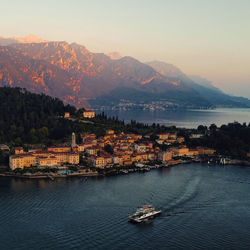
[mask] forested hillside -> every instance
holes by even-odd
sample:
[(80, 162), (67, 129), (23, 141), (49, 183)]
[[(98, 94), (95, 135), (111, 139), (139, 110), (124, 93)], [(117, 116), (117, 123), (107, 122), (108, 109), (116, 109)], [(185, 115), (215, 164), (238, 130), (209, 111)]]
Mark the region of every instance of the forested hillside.
[(249, 159), (248, 154), (250, 151), (250, 122), (248, 125), (245, 123), (241, 124), (237, 122), (233, 122), (226, 125), (222, 125), (221, 127), (217, 127), (214, 123), (208, 128), (205, 126), (200, 125), (198, 128), (198, 131), (207, 134), (202, 139), (188, 140), (188, 144), (190, 147), (201, 146), (205, 146), (210, 147), (216, 149), (217, 153), (225, 156), (229, 156), (235, 159)]
[[(107, 128), (108, 129), (114, 129), (117, 131), (144, 133), (151, 131), (154, 127), (150, 128), (145, 125), (133, 122), (131, 124), (125, 125), (123, 121), (119, 121), (117, 117), (108, 117), (102, 113), (90, 121), (84, 121), (82, 114), (84, 108), (76, 110), (75, 106), (65, 105), (59, 98), (53, 98), (44, 94), (37, 94), (31, 93), (24, 89), (18, 88), (0, 87), (0, 144), (7, 144), (10, 146), (22, 146), (25, 144), (32, 144), (51, 145), (53, 144), (69, 142), (72, 131), (75, 132), (77, 137), (77, 142), (81, 142), (80, 137), (80, 133), (87, 132), (94, 133), (98, 136), (104, 135)], [(63, 118), (65, 112), (70, 112), (72, 120), (66, 119)]]
[(20, 88), (10, 88), (4, 87), (0, 89), (0, 143), (12, 143), (16, 145), (20, 145), (23, 143), (47, 143), (51, 140), (61, 140), (71, 133), (75, 129), (77, 129), (75, 124), (70, 121), (60, 118), (66, 112), (76, 113), (75, 107), (69, 105), (65, 105), (61, 100), (47, 96), (43, 94), (34, 94)]

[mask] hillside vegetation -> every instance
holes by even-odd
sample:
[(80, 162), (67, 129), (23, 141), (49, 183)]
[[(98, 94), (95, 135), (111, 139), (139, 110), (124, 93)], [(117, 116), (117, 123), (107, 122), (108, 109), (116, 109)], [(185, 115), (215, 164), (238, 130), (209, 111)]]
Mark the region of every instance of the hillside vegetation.
[(67, 120), (60, 118), (66, 112), (76, 113), (75, 107), (68, 105), (64, 105), (61, 100), (47, 96), (43, 94), (34, 94), (20, 88), (10, 88), (4, 87), (0, 89), (0, 143), (12, 143), (20, 146), (23, 143), (29, 143), (33, 144), (38, 143), (47, 143), (54, 140), (62, 140), (76, 128), (75, 124)]

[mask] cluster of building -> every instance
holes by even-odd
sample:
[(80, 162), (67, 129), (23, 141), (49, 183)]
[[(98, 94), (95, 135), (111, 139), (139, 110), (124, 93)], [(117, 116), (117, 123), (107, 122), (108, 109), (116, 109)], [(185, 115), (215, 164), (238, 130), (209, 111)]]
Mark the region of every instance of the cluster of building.
[(72, 137), (72, 146), (62, 146), (50, 147), (46, 150), (30, 150), (25, 153), (22, 147), (15, 148), (15, 154), (9, 157), (9, 163), (10, 169), (14, 170), (14, 169), (34, 166), (41, 167), (55, 167), (64, 164), (79, 164), (79, 154), (77, 150), (75, 150), (75, 135), (73, 132)]
[(162, 111), (171, 109), (172, 108), (177, 108), (182, 106), (166, 100), (155, 101), (142, 103), (134, 102), (133, 102), (130, 100), (124, 99), (120, 99), (119, 103), (110, 105), (105, 105), (98, 107), (101, 108), (103, 110), (135, 110), (141, 109), (142, 110), (152, 110), (150, 111), (158, 110), (162, 110)]
[[(196, 157), (200, 155), (207, 155), (214, 154), (216, 150), (200, 147), (194, 149), (190, 149), (183, 144), (185, 141), (184, 137), (177, 136), (175, 133), (164, 133), (158, 134), (158, 138), (156, 141), (159, 144), (165, 144), (169, 145), (177, 143), (182, 146), (175, 147), (171, 147), (171, 145), (167, 151), (162, 151), (159, 147), (155, 146), (155, 142), (150, 139), (150, 135), (126, 134), (123, 133), (116, 135), (113, 130), (107, 130), (105, 136), (97, 138), (94, 134), (82, 134), (83, 143), (78, 145), (78, 152), (85, 152), (85, 159), (93, 166), (99, 168), (111, 167), (115, 165), (124, 166), (141, 163), (145, 164), (151, 161), (159, 161), (164, 162), (172, 161), (174, 157), (187, 156), (192, 157)], [(108, 144), (110, 149), (111, 147), (113, 152), (111, 154), (106, 148)]]
[(184, 137), (181, 136), (177, 137), (176, 133), (162, 133), (158, 134), (158, 139), (155, 141), (159, 144), (163, 144), (170, 145), (176, 143), (184, 143), (185, 141)]
[[(71, 146), (61, 146), (49, 147), (46, 151), (38, 150), (31, 150), (28, 152), (24, 152), (22, 148), (15, 148), (15, 154), (10, 156), (10, 169), (22, 168), (32, 166), (39, 166), (37, 167), (47, 166), (52, 167), (64, 164), (79, 164), (80, 157), (89, 162), (90, 166), (98, 168), (106, 168), (114, 166), (126, 166), (134, 164), (145, 164), (154, 161), (160, 161), (164, 163), (172, 161), (174, 157), (179, 157), (183, 156), (196, 157), (200, 155), (210, 155), (215, 153), (215, 150), (201, 147), (190, 149), (184, 145), (185, 141), (184, 137), (178, 136), (174, 133), (162, 133), (157, 135), (158, 139), (152, 140), (150, 135), (127, 134), (123, 133), (119, 134), (115, 134), (114, 130), (107, 130), (105, 135), (97, 138), (95, 134), (82, 134), (82, 143), (77, 145), (74, 132), (72, 135), (72, 141)], [(156, 144), (163, 144), (170, 145), (168, 149), (167, 151), (162, 151)], [(170, 146), (177, 143), (179, 146)]]

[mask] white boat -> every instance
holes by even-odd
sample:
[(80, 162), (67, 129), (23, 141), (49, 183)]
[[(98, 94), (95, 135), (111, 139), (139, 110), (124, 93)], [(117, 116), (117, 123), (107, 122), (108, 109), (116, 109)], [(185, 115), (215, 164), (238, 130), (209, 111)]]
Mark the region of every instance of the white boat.
[(151, 219), (161, 214), (161, 210), (155, 210), (155, 208), (151, 205), (145, 205), (137, 208), (137, 210), (133, 215), (129, 216), (129, 220), (130, 222), (139, 223), (146, 221), (149, 219)]

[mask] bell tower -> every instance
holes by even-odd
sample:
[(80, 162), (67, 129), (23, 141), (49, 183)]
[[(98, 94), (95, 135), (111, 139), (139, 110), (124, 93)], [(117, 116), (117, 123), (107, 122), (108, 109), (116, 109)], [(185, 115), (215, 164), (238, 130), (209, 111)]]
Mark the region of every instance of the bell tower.
[(71, 147), (73, 150), (76, 146), (76, 137), (74, 132), (72, 134), (72, 138)]

